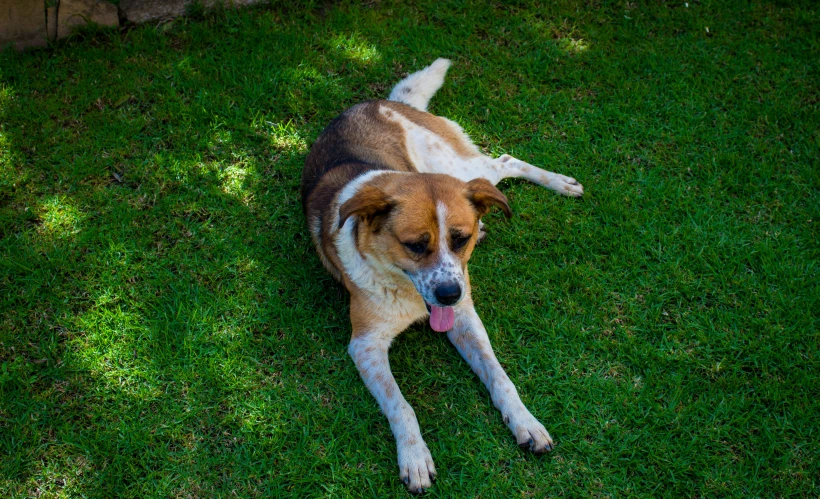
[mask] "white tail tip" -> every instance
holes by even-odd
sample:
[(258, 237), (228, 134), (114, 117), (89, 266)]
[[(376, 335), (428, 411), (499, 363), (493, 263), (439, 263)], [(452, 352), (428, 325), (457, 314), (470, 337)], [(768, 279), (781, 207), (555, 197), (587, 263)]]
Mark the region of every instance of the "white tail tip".
[(396, 85), (389, 95), (388, 100), (404, 103), (422, 111), (426, 111), (430, 100), (436, 92), (443, 85), (445, 75), (451, 64), (449, 59), (439, 58), (430, 65), (423, 69), (411, 74)]

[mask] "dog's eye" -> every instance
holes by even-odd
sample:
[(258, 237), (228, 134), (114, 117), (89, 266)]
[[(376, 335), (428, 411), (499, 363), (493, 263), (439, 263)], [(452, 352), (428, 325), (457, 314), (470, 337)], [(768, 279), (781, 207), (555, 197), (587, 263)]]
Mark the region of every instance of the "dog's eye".
[(465, 246), (468, 241), (470, 240), (471, 236), (469, 235), (453, 235), (452, 240), (452, 246), (454, 250), (458, 250)]
[(427, 242), (411, 242), (402, 244), (410, 251), (418, 255), (421, 255), (425, 253), (427, 249)]

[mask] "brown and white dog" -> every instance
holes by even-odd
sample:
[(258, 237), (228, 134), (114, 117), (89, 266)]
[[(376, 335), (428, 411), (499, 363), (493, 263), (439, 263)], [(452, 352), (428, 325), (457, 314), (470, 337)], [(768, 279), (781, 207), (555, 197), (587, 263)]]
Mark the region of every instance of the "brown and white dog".
[(429, 317), (431, 329), (445, 333), (490, 392), (492, 398), (519, 445), (539, 454), (551, 450), (554, 442), (542, 424), (528, 411), (494, 354), (485, 329), (473, 306), (467, 263), (483, 229), (480, 219), (495, 205), (509, 217), (511, 213), (506, 197), (495, 186), (502, 178), (523, 177), (562, 194), (579, 197), (584, 189), (575, 179), (549, 172), (507, 155), (496, 158), (484, 156), (455, 122), (425, 112), (429, 100), (442, 85), (451, 61), (439, 58), (432, 65), (405, 78), (394, 87), (388, 99), (364, 102), (349, 109), (329, 124), (314, 144), (306, 162), (302, 180), (303, 203), (312, 238), (324, 265), (349, 290), (352, 336), (348, 350), (362, 378), (389, 421), (397, 446), (400, 478), (411, 492), (423, 492), (435, 477), (435, 467), (412, 408), (403, 397), (389, 367), (388, 350), (393, 339), (413, 323)]

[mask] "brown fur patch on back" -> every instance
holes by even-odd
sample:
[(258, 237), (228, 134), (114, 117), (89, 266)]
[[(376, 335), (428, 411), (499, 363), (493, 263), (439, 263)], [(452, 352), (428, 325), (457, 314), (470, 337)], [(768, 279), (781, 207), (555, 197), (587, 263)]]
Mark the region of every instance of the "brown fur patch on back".
[(461, 130), (458, 126), (446, 119), (426, 112), (420, 111), (414, 108), (401, 103), (390, 101), (381, 101), (379, 104), (387, 107), (408, 119), (417, 125), (427, 129), (436, 134), (449, 144), (458, 155), (467, 158), (481, 156), (472, 143)]
[(312, 146), (305, 163), (302, 179), (302, 199), (305, 206), (310, 195), (322, 176), (341, 165), (352, 163), (362, 163), (377, 169), (400, 171), (416, 171), (411, 162), (406, 150), (405, 133), (402, 127), (379, 113), (379, 105), (387, 101), (369, 101), (350, 108), (330, 123)]

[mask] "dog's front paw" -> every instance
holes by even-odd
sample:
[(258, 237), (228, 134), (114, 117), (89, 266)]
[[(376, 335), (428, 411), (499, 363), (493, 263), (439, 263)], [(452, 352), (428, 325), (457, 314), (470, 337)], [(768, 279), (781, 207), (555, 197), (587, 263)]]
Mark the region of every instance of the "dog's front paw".
[(541, 454), (551, 451), (554, 447), (553, 440), (543, 425), (525, 409), (524, 414), (520, 414), (514, 417), (505, 416), (505, 420), (516, 439), (518, 446), (523, 449), (528, 449), (536, 454)]
[(398, 450), (398, 461), (400, 474), (400, 478), (407, 488), (409, 492), (416, 494), (424, 493), (426, 489), (429, 489), (436, 477), (435, 467), (433, 463), (432, 457), (424, 441), (410, 445), (402, 445)]

